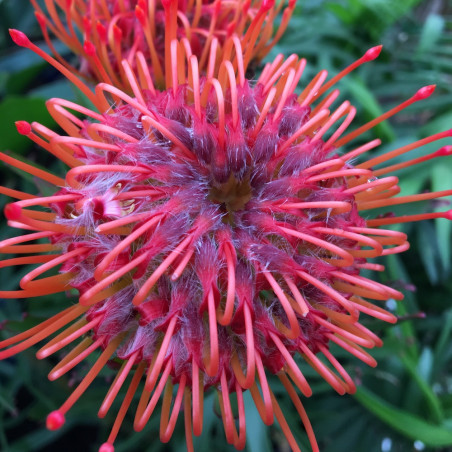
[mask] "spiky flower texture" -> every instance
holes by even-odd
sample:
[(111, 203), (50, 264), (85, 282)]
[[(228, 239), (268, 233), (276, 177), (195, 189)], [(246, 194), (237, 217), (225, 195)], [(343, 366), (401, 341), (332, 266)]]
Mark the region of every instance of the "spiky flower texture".
[[(384, 267), (368, 260), (408, 249), (407, 235), (381, 226), (440, 217), (451, 219), (451, 212), (372, 216), (372, 210), (450, 195), (452, 190), (399, 197), (398, 178), (388, 173), (451, 152), (451, 145), (414, 160), (387, 165), (392, 159), (428, 143), (451, 136), (450, 130), (355, 164), (364, 154), (381, 143), (375, 139), (345, 153), (342, 147), (393, 114), (433, 93), (434, 86), (423, 87), (411, 98), (373, 121), (346, 134), (357, 110), (347, 101), (333, 108), (339, 90), (330, 90), (339, 79), (361, 64), (376, 58), (382, 48), (376, 47), (326, 83), (327, 71), (322, 71), (298, 94), (294, 93), (307, 62), (294, 55), (269, 62), (256, 82), (248, 82), (240, 40), (234, 35), (231, 54), (221, 57), (211, 45), (206, 75), (200, 75), (198, 59), (177, 39), (169, 41), (167, 90), (156, 90), (145, 60), (138, 55), (135, 72), (127, 60), (122, 63), (132, 95), (101, 82), (93, 93), (71, 73), (65, 73), (89, 98), (97, 111), (58, 98), (48, 101), (48, 110), (67, 134), (60, 135), (36, 123), (17, 122), (17, 129), (69, 167), (65, 179), (2, 154), (0, 159), (55, 186), (52, 196), (37, 196), (3, 187), (1, 193), (20, 199), (5, 208), (8, 225), (31, 232), (0, 243), (0, 252), (26, 255), (3, 261), (2, 266), (39, 264), (20, 281), (21, 290), (0, 292), (2, 298), (32, 297), (78, 289), (80, 301), (24, 333), (0, 342), (0, 358), (5, 359), (59, 332), (36, 353), (40, 360), (66, 347), (73, 347), (48, 375), (56, 380), (96, 351), (101, 354), (63, 405), (47, 417), (48, 429), (61, 428), (69, 410), (108, 362), (115, 361), (120, 368), (98, 412), (104, 417), (124, 385), (128, 386), (109, 438), (100, 451), (109, 452), (136, 392), (141, 393), (135, 415), (134, 429), (142, 430), (162, 397), (160, 439), (169, 442), (181, 409), (184, 413), (187, 448), (193, 450), (192, 434), (201, 435), (204, 391), (217, 390), (227, 442), (242, 450), (246, 439), (243, 391), (249, 390), (265, 425), (277, 419), (293, 451), (299, 449), (269, 384), (268, 376), (275, 373), (286, 389), (306, 429), (313, 451), (318, 449), (311, 426), (293, 383), (305, 397), (313, 392), (303, 374), (303, 366), (310, 365), (340, 394), (354, 392), (354, 381), (328, 349), (332, 341), (372, 367), (377, 362), (363, 349), (381, 345), (381, 339), (360, 323), (360, 313), (393, 323), (397, 319), (379, 305), (389, 298), (402, 299), (402, 293), (360, 275), (363, 269), (381, 271)], [(22, 32), (11, 30), (14, 41), (37, 52), (59, 68), (58, 64), (32, 44)], [(229, 397), (237, 399), (237, 425)]]
[[(200, 69), (204, 73), (208, 62), (209, 48), (213, 44), (217, 52), (227, 54), (233, 47), (232, 38), (235, 34), (240, 40), (242, 47), (247, 50), (244, 59), (253, 64), (260, 61), (272, 48), (284, 32), (297, 2), (290, 0), (287, 5), (284, 0), (145, 0), (49, 0), (45, 2), (46, 8), (42, 9), (36, 0), (31, 0), (45, 40), (59, 62), (72, 71), (92, 80), (110, 83), (124, 90), (130, 89), (126, 74), (120, 62), (126, 58), (134, 68), (137, 55), (146, 61), (157, 86), (162, 87), (171, 70), (165, 65), (165, 52), (169, 50), (168, 43), (173, 39), (180, 39), (184, 49), (197, 56)], [(73, 66), (57, 52), (49, 36), (49, 31), (69, 47), (78, 58)], [(273, 25), (274, 19), (282, 12), (282, 19), (275, 34)]]

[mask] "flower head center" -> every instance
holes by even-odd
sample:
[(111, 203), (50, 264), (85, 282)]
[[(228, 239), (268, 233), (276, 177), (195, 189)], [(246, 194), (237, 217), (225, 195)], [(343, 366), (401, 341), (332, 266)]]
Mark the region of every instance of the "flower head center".
[(249, 176), (239, 179), (232, 174), (230, 174), (229, 178), (225, 183), (213, 185), (210, 190), (208, 198), (212, 202), (220, 205), (220, 210), (226, 214), (232, 214), (237, 211), (243, 210), (248, 202), (251, 198), (252, 194)]

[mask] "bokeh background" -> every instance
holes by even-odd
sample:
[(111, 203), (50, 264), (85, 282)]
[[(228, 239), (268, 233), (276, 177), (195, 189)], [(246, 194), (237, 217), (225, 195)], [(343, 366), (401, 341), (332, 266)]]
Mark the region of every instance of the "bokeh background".
[[(356, 395), (340, 397), (306, 365), (300, 364), (312, 385), (315, 395), (303, 401), (315, 429), (321, 450), (327, 452), (452, 451), (452, 328), (451, 221), (437, 220), (402, 227), (411, 237), (411, 249), (402, 255), (385, 258), (386, 272), (374, 276), (405, 293), (404, 302), (388, 302), (386, 306), (401, 318), (396, 326), (369, 319), (368, 326), (384, 339), (384, 347), (371, 352), (380, 364), (372, 370), (340, 350), (335, 351), (359, 386)], [(359, 109), (355, 124), (362, 124), (412, 95), (421, 85), (436, 84), (438, 88), (432, 97), (416, 104), (368, 133), (369, 140), (378, 137), (383, 140), (382, 152), (452, 127), (452, 3), (448, 0), (299, 0), (289, 29), (273, 53), (296, 53), (308, 59), (308, 66), (302, 84), (322, 68), (334, 74), (361, 56), (368, 48), (381, 43), (385, 48), (378, 59), (361, 67), (340, 84), (343, 99), (348, 98)], [(56, 451), (95, 451), (108, 435), (113, 416), (101, 423), (95, 416), (113, 375), (107, 368), (70, 412), (65, 426), (58, 433), (45, 430), (45, 416), (60, 405), (88, 369), (81, 365), (70, 375), (50, 384), (46, 376), (55, 363), (52, 359), (37, 361), (34, 348), (0, 363), (0, 448), (1, 452)], [(47, 126), (55, 126), (45, 108), (45, 99), (59, 97), (83, 102), (79, 94), (55, 71), (28, 50), (14, 46), (7, 32), (8, 27), (20, 28), (44, 48), (29, 0), (0, 0), (0, 149), (61, 174), (63, 170), (42, 151), (16, 132), (14, 120), (38, 121)], [(0, 300), (0, 338), (5, 338), (40, 322), (68, 303), (62, 294), (31, 300)], [(185, 451), (183, 421), (179, 420), (172, 442), (165, 446), (158, 441), (159, 412), (155, 412), (146, 430), (138, 434), (132, 430), (132, 415), (126, 419), (116, 445), (116, 452)], [(399, 172), (400, 182), (404, 194), (452, 188), (452, 157), (445, 157)], [(289, 447), (277, 426), (265, 427), (253, 406), (251, 398), (247, 396), (247, 452), (290, 451)], [(206, 400), (204, 433), (195, 442), (195, 450), (224, 452), (234, 450), (226, 444), (216, 396), (212, 394)], [(310, 450), (300, 420), (278, 380), (272, 385), (302, 450)], [(34, 179), (2, 165), (0, 169), (1, 184), (19, 189), (36, 191)], [(1, 269), (1, 290), (14, 290), (27, 269)], [(417, 212), (449, 209), (448, 202), (416, 203)], [(0, 239), (13, 235), (1, 216)], [(437, 150), (438, 143), (412, 152), (420, 155)], [(9, 200), (2, 195), (0, 202), (1, 209)], [(64, 53), (65, 48), (56, 42), (55, 46)], [(397, 214), (409, 213), (398, 208)]]

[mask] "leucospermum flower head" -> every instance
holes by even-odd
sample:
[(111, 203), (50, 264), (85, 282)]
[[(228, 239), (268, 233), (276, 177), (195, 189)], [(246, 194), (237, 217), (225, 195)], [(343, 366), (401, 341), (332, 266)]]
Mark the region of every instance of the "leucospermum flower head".
[[(69, 69), (96, 81), (111, 83), (127, 91), (129, 85), (121, 61), (126, 58), (134, 67), (137, 54), (141, 54), (150, 69), (154, 82), (159, 86), (164, 86), (165, 74), (170, 71), (165, 65), (165, 51), (169, 50), (169, 41), (180, 38), (182, 47), (198, 57), (199, 70), (205, 73), (211, 43), (219, 54), (229, 55), (233, 46), (232, 36), (237, 35), (245, 52), (244, 58), (247, 64), (259, 62), (271, 49), (283, 34), (297, 1), (273, 0), (233, 0), (229, 1), (185, 0), (51, 0), (46, 3), (46, 10), (42, 9), (36, 0), (31, 0), (45, 40), (58, 60)], [(50, 39), (49, 31), (81, 58), (74, 69), (56, 50)], [(274, 34), (274, 20), (282, 10), (282, 20)]]
[[(371, 159), (364, 156), (381, 143), (377, 139), (345, 152), (343, 147), (380, 122), (432, 93), (434, 86), (423, 87), (408, 100), (374, 120), (349, 132), (356, 110), (348, 101), (333, 107), (339, 93), (334, 84), (354, 68), (377, 57), (381, 47), (371, 48), (364, 56), (329, 81), (324, 70), (295, 94), (307, 62), (294, 55), (268, 63), (255, 83), (246, 79), (247, 62), (238, 36), (232, 36), (233, 51), (220, 57), (211, 45), (205, 77), (200, 75), (199, 58), (188, 50), (185, 42), (174, 39), (169, 43), (167, 89), (156, 89), (145, 60), (137, 53), (135, 72), (127, 59), (122, 64), (132, 96), (105, 82), (97, 85), (94, 94), (70, 72), (65, 74), (86, 93), (97, 111), (60, 99), (50, 99), (47, 109), (66, 133), (58, 134), (37, 123), (18, 122), (16, 128), (69, 167), (63, 178), (0, 153), (0, 160), (55, 185), (54, 193), (48, 196), (30, 194), (3, 187), (2, 193), (19, 199), (4, 209), (10, 226), (31, 231), (0, 243), (0, 252), (25, 255), (3, 261), (2, 266), (39, 264), (21, 279), (19, 290), (0, 292), (2, 298), (25, 298), (78, 289), (79, 301), (30, 330), (0, 342), (0, 358), (5, 359), (56, 334), (36, 353), (39, 360), (67, 347), (67, 355), (50, 371), (49, 379), (56, 380), (95, 352), (99, 357), (63, 405), (47, 417), (48, 429), (61, 428), (68, 412), (110, 360), (121, 365), (98, 411), (101, 418), (109, 411), (123, 385), (128, 388), (120, 406), (112, 431), (101, 452), (112, 451), (114, 440), (136, 393), (140, 396), (135, 411), (134, 429), (143, 429), (162, 398), (160, 439), (169, 442), (181, 409), (184, 413), (187, 448), (193, 450), (192, 434), (201, 435), (204, 391), (217, 391), (227, 441), (240, 450), (245, 446), (246, 430), (243, 392), (249, 390), (265, 425), (277, 420), (294, 452), (299, 449), (271, 388), (270, 375), (276, 375), (285, 387), (307, 431), (313, 450), (318, 450), (313, 431), (294, 384), (305, 397), (313, 393), (304, 375), (305, 366), (312, 366), (339, 394), (352, 393), (356, 384), (328, 348), (333, 342), (372, 367), (377, 363), (365, 349), (381, 345), (381, 340), (359, 321), (368, 315), (390, 323), (397, 319), (380, 306), (387, 298), (402, 299), (399, 291), (362, 276), (362, 269), (381, 271), (384, 267), (371, 259), (405, 251), (409, 246), (406, 235), (386, 226), (440, 217), (451, 218), (451, 212), (374, 216), (372, 210), (450, 195), (452, 190), (396, 197), (400, 190), (394, 171), (429, 159), (450, 154), (451, 146), (442, 147), (435, 153), (401, 163), (390, 163), (393, 158), (452, 134), (448, 130)], [(60, 65), (33, 45), (22, 32), (11, 30), (15, 43), (32, 49), (63, 70)], [(237, 401), (238, 421), (233, 414), (231, 396)], [(38, 239), (48, 239), (48, 244), (32, 243)], [(294, 359), (302, 357), (301, 367)]]

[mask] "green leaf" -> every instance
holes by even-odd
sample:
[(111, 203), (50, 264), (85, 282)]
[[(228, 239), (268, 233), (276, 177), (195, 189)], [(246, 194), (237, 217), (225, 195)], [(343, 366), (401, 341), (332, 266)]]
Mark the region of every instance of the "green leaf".
[(434, 229), (433, 224), (429, 222), (423, 222), (418, 225), (418, 247), (422, 251), (420, 255), (421, 258), (429, 279), (432, 285), (437, 284), (440, 278), (441, 266), (440, 268), (439, 252), (437, 240)]
[(349, 1), (347, 6), (342, 5), (337, 3), (329, 2), (325, 5), (327, 9), (331, 11), (336, 17), (346, 24), (352, 24), (356, 18), (360, 14), (364, 7), (360, 2), (353, 1)]
[[(450, 269), (451, 255), (451, 244), (452, 222), (441, 219), (437, 219), (435, 222), (435, 229), (437, 240), (439, 244), (439, 253), (442, 265), (444, 269), (444, 274), (447, 275)], [(442, 164), (440, 163), (434, 166), (432, 173), (432, 191), (437, 191), (448, 190), (451, 188), (452, 170), (450, 157), (446, 157), (449, 164)], [(435, 211), (440, 211), (447, 210), (448, 206), (440, 205), (435, 207)], [(452, 201), (452, 197), (450, 196), (444, 200)]]
[(40, 97), (44, 99), (52, 98), (56, 97), (75, 102), (77, 102), (77, 98), (78, 92), (71, 83), (70, 83), (65, 79), (59, 79), (47, 84), (39, 86), (39, 87), (30, 91), (30, 96), (35, 97)]
[(434, 361), (432, 371), (432, 380), (435, 381), (439, 375), (441, 367), (445, 361), (445, 355), (449, 346), (451, 342), (452, 330), (452, 310), (447, 310), (442, 318), (441, 327), (441, 333), (437, 341), (434, 351)]
[(6, 408), (10, 413), (14, 414), (16, 411), (16, 409), (7, 398), (3, 396), (1, 392), (0, 393), (0, 407)]
[[(360, 78), (354, 77), (348, 77), (342, 81), (349, 91), (354, 99), (356, 99), (358, 105), (364, 108), (365, 113), (368, 118), (371, 119), (375, 118), (381, 115), (383, 111), (378, 101), (372, 92), (363, 82)], [(374, 132), (376, 135), (384, 141), (394, 141), (395, 137), (396, 137), (393, 129), (387, 122), (383, 122), (375, 127)]]
[(442, 16), (435, 14), (430, 14), (425, 22), (421, 32), (421, 36), (418, 47), (418, 52), (421, 53), (428, 52), (433, 49), (435, 45), (440, 37), (443, 31), (445, 24), (445, 20)]
[(20, 95), (24, 93), (34, 85), (39, 75), (43, 70), (43, 68), (47, 68), (46, 62), (42, 62), (42, 63), (30, 66), (24, 69), (19, 72), (13, 74), (9, 73), (6, 85), (5, 90), (9, 96), (14, 95)]
[(357, 401), (361, 403), (364, 407), (385, 423), (395, 430), (414, 441), (418, 440), (431, 447), (443, 447), (452, 445), (452, 430), (445, 428), (445, 427), (427, 422), (421, 418), (400, 409), (391, 405), (365, 388), (361, 387), (357, 391), (354, 396)]
[(247, 431), (247, 436), (246, 447), (248, 452), (271, 452), (271, 447), (268, 435), (268, 428), (264, 425), (254, 404), (249, 391), (247, 391), (244, 395), (246, 419)]
[[(441, 423), (444, 419), (444, 417), (440, 402), (438, 398), (435, 394), (432, 389), (427, 382), (422, 376), (417, 367), (409, 357), (405, 355), (401, 355), (401, 360), (407, 370), (409, 374), (411, 379), (415, 381), (421, 391), (428, 406), (433, 420), (437, 423)], [(423, 353), (419, 362), (420, 364), (425, 353)], [(431, 370), (431, 364), (428, 369)]]
[(448, 111), (442, 115), (437, 117), (433, 120), (429, 121), (427, 125), (422, 128), (421, 131), (422, 136), (428, 136), (432, 134), (447, 130), (452, 128), (452, 111)]
[(39, 98), (32, 98), (17, 96), (9, 96), (0, 103), (0, 117), (6, 118), (0, 122), (0, 128), (1, 146), (2, 150), (24, 151), (30, 147), (30, 140), (26, 137), (19, 134), (16, 129), (14, 122), (19, 120), (32, 121), (36, 121), (48, 126), (56, 124), (47, 111), (43, 99)]

